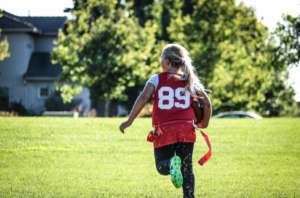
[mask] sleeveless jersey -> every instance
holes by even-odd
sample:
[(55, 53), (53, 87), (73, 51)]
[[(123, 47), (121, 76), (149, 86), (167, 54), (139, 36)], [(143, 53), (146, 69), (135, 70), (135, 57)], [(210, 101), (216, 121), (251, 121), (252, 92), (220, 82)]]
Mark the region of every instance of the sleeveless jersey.
[(154, 125), (174, 120), (195, 120), (194, 112), (191, 106), (193, 99), (189, 91), (183, 92), (186, 82), (178, 80), (170, 76), (174, 73), (167, 72), (163, 72), (158, 74), (159, 81), (154, 95), (153, 101), (152, 124)]

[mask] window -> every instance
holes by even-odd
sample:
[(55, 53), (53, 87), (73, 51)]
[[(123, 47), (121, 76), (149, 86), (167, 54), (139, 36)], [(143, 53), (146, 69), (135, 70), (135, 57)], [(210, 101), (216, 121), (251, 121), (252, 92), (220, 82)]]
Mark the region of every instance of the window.
[(241, 118), (253, 118), (251, 116), (247, 115), (240, 115)]
[(39, 90), (39, 96), (43, 98), (46, 97), (50, 96), (49, 95), (49, 88), (45, 87), (41, 87)]
[(242, 114), (227, 114), (229, 115), (224, 115), (219, 118), (253, 118), (251, 116)]
[(239, 118), (239, 115), (235, 114), (228, 114), (230, 115), (224, 115), (220, 117), (222, 118)]
[(9, 88), (5, 87), (0, 87), (0, 110), (7, 111), (9, 110)]

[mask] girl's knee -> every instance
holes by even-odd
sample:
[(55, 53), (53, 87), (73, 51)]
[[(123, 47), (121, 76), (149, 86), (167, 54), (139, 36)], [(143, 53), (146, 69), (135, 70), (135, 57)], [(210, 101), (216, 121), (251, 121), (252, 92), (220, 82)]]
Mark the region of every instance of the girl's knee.
[(156, 166), (158, 172), (162, 175), (169, 175), (170, 174), (168, 170), (163, 170), (165, 169), (160, 166)]

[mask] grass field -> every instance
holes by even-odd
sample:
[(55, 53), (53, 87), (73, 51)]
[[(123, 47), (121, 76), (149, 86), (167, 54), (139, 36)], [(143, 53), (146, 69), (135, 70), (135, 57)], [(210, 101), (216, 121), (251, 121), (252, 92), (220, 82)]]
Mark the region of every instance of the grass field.
[[(151, 128), (151, 119), (137, 119), (124, 135), (118, 131), (118, 125), (126, 119), (118, 118), (75, 119), (71, 118), (8, 118), (0, 117), (0, 197), (165, 197), (182, 197), (182, 189), (175, 189), (169, 176), (160, 176), (155, 167), (152, 144), (146, 141), (146, 137)], [(261, 120), (247, 119), (219, 119), (211, 120), (210, 126), (203, 131), (209, 136), (212, 146), (212, 158), (202, 167), (196, 163), (203, 156), (208, 149), (199, 132), (195, 146), (194, 159), (194, 170), (196, 178), (196, 197), (300, 197), (300, 118), (277, 118), (269, 119), (265, 118)]]

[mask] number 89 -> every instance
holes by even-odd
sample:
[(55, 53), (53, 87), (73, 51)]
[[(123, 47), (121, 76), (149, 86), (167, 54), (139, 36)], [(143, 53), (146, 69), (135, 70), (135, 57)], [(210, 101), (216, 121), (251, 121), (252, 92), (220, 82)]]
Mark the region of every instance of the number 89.
[[(171, 109), (174, 105), (174, 91), (172, 88), (168, 87), (161, 87), (158, 92), (158, 99), (159, 97), (158, 107), (161, 109)], [(177, 88), (175, 91), (175, 97), (179, 100), (184, 100), (184, 104), (178, 103), (180, 102), (175, 102), (175, 107), (184, 109), (189, 107), (190, 103), (190, 94), (187, 90), (185, 94), (186, 95), (181, 95), (181, 91), (182, 93), (184, 90), (184, 88)], [(168, 104), (163, 104), (163, 100), (164, 101), (168, 100)], [(168, 92), (168, 95), (163, 95), (163, 92)]]

